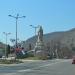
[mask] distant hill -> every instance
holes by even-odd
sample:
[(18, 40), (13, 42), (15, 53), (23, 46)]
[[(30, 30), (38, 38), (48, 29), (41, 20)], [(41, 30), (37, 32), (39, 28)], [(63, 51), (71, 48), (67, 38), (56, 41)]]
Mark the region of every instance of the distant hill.
[[(44, 34), (43, 38), (44, 42), (45, 43), (46, 43), (52, 40), (56, 41), (60, 41), (62, 43), (67, 45), (68, 44), (74, 43), (75, 45), (75, 28), (67, 31), (58, 32), (55, 32)], [(24, 42), (23, 46), (25, 46), (25, 48), (28, 47), (29, 44), (32, 44), (34, 46), (37, 40), (37, 35), (36, 37), (34, 36), (28, 39)]]
[[(69, 47), (67, 48), (70, 49), (72, 52), (72, 47), (75, 47), (75, 28), (72, 29), (67, 31), (57, 32), (55, 32), (44, 34), (43, 39), (45, 45), (45, 47), (48, 43), (53, 44), (49, 42), (53, 41), (56, 42), (60, 42), (61, 44), (61, 46), (65, 47)], [(30, 43), (33, 50), (37, 40), (37, 36), (34, 36), (30, 38), (29, 39), (22, 43), (26, 50), (28, 50), (28, 49), (30, 45)], [(54, 44), (55, 44), (55, 43), (54, 42)]]

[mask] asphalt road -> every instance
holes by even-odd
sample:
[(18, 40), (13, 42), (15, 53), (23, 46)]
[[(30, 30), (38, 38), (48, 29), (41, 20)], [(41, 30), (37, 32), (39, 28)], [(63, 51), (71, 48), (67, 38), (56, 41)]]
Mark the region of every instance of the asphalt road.
[(70, 59), (65, 60), (67, 59), (61, 59), (59, 60), (55, 60), (41, 61), (26, 61), (26, 62), (21, 64), (7, 65), (0, 65), (0, 75), (75, 75), (75, 65), (70, 63), (73, 61)]

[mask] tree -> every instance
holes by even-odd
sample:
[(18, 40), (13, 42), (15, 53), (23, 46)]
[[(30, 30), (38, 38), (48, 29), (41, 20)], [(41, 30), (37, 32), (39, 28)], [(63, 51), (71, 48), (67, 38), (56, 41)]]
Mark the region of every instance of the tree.
[(32, 46), (30, 42), (29, 44), (29, 50), (33, 49), (32, 48)]
[(7, 52), (6, 54), (7, 58), (9, 53), (10, 55), (10, 45), (7, 45), (7, 49), (6, 53)]

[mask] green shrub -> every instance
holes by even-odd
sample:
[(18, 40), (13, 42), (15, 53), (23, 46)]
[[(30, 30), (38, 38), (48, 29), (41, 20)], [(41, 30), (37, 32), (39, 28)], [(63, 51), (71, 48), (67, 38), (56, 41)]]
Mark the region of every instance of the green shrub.
[(0, 59), (0, 64), (12, 64), (17, 63), (15, 64), (22, 63), (22, 61), (16, 60), (6, 60), (2, 59), (1, 61)]

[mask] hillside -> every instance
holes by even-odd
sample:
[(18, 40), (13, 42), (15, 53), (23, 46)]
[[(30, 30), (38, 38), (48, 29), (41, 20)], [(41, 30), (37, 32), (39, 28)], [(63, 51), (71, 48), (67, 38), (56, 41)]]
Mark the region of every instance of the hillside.
[[(51, 40), (56, 40), (54, 41), (61, 39), (65, 32), (54, 32), (52, 33), (44, 34), (43, 39), (44, 42), (46, 43), (50, 41)], [(36, 37), (34, 36), (28, 39), (24, 42), (23, 41), (23, 45), (26, 49), (27, 48), (29, 44), (33, 44), (31, 45), (34, 46), (37, 40), (37, 35)]]
[[(44, 40), (44, 45), (45, 45), (46, 49), (48, 48), (49, 50), (51, 49), (52, 50), (52, 49), (55, 49), (56, 44), (58, 44), (59, 43), (61, 49), (63, 50), (61, 52), (64, 51), (64, 54), (69, 52), (69, 53), (73, 53), (72, 48), (75, 47), (75, 28), (72, 29), (67, 31), (62, 31), (62, 32), (53, 32), (53, 33), (44, 34), (43, 39)], [(27, 50), (29, 50), (29, 47), (31, 47), (31, 49), (34, 49), (34, 47), (36, 43), (36, 40), (37, 40), (37, 36), (35, 37), (35, 36), (32, 37), (30, 38), (23, 43), (24, 48)], [(49, 49), (49, 48), (51, 48)], [(59, 51), (60, 51), (60, 50)]]

